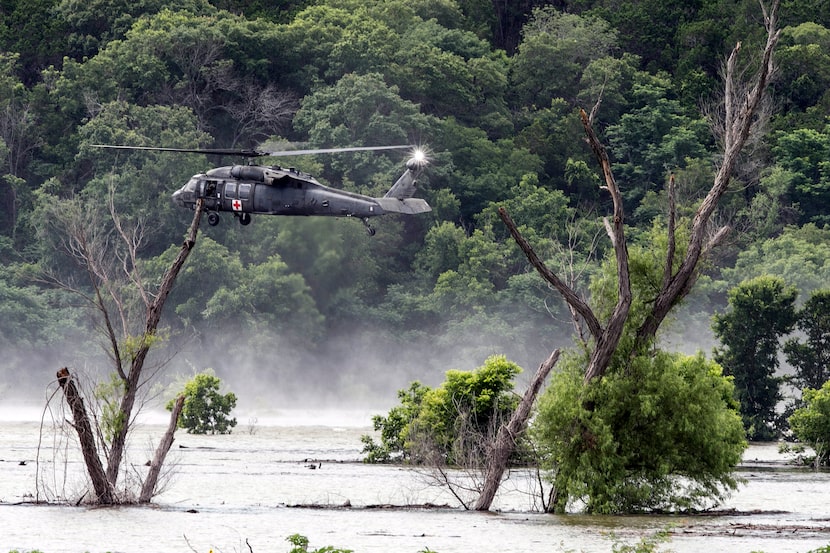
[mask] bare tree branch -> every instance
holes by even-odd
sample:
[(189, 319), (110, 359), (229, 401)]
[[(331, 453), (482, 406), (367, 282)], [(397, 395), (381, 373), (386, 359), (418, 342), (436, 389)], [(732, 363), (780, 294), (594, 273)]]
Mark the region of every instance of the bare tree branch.
[(500, 427), (492, 448), (488, 451), (484, 486), (475, 504), (474, 509), (480, 511), (489, 510), (497, 492), (503, 475), (507, 468), (509, 459), (515, 449), (516, 441), (525, 428), (536, 398), (545, 380), (550, 372), (558, 361), (560, 354), (560, 349), (553, 351), (547, 360), (541, 364), (508, 423)]
[(155, 491), (161, 469), (167, 454), (174, 440), (174, 434), (178, 424), (178, 420), (184, 405), (185, 395), (179, 395), (174, 402), (172, 408), (168, 427), (162, 439), (157, 448), (154, 456), (150, 464), (150, 468), (142, 486), (139, 498), (139, 503), (148, 503), (151, 499)]
[(662, 284), (662, 288), (666, 288), (671, 280), (673, 269), (674, 259), (676, 248), (676, 216), (677, 212), (676, 205), (676, 198), (675, 177), (672, 173), (669, 180), (668, 199), (667, 230), (667, 249)]
[(624, 228), (624, 210), (622, 197), (611, 169), (611, 165), (605, 149), (596, 136), (588, 116), (583, 109), (579, 111), (589, 144), (599, 162), (606, 184), (604, 188), (611, 194), (614, 210), (612, 223), (609, 227), (614, 248), (618, 275), (618, 300), (604, 331), (597, 339), (596, 346), (593, 351), (584, 377), (585, 383), (603, 375), (622, 335), (624, 324), (629, 312), (632, 300), (627, 247)]
[(547, 267), (521, 233), (503, 206), (498, 211), (499, 216), (520, 248), (534, 267), (544, 279), (560, 293), (566, 301), (585, 321), (589, 331), (595, 339), (602, 334), (603, 330), (598, 320), (588, 304), (569, 286)]
[(769, 9), (760, 1), (765, 17), (767, 37), (763, 51), (761, 64), (747, 93), (739, 97), (736, 92), (742, 88), (737, 83), (737, 59), (742, 43), (737, 44), (727, 60), (725, 77), (723, 159), (712, 186), (695, 214), (692, 224), (687, 252), (677, 271), (658, 296), (649, 315), (637, 331), (637, 344), (642, 345), (654, 338), (657, 330), (673, 306), (689, 293), (696, 277), (697, 266), (705, 250), (704, 240), (709, 222), (720, 199), (727, 190), (735, 165), (756, 121), (757, 112), (775, 68), (772, 55), (780, 35), (777, 14), (780, 0), (774, 0)]
[(64, 367), (57, 372), (58, 382), (63, 390), (67, 401), (73, 413), (74, 425), (78, 434), (83, 456), (91, 479), (98, 503), (107, 505), (115, 503), (114, 487), (107, 478), (98, 455), (94, 437), (83, 399), (78, 392), (73, 379), (68, 369)]
[[(132, 413), (137, 391), (141, 382), (141, 375), (145, 360), (153, 341), (161, 316), (162, 309), (180, 271), (195, 245), (202, 212), (204, 207), (204, 199), (198, 199), (196, 206), (194, 216), (186, 238), (177, 256), (162, 278), (161, 284), (155, 297), (146, 310), (144, 331), (132, 359), (125, 383), (126, 387), (120, 406), (120, 411), (128, 421)], [(130, 425), (125, 423), (118, 430), (112, 442), (111, 452), (107, 469), (107, 476), (111, 483), (116, 481), (122, 458)]]

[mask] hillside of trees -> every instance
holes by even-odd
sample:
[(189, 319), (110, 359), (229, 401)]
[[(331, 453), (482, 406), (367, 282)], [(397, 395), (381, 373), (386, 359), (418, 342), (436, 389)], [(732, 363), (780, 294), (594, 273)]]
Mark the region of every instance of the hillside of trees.
[[(420, 194), (434, 209), (424, 216), (383, 216), (371, 238), (358, 220), (254, 216), (253, 224), (206, 226), (165, 307), (163, 341), (155, 360), (182, 374), (213, 368), (248, 405), (320, 404), (380, 397), (392, 402), (395, 390), (416, 379), (435, 385), (449, 368), (470, 369), (496, 353), (527, 367), (539, 364), (554, 347), (573, 344), (569, 309), (532, 269), (496, 214), (504, 206), (547, 263), (586, 286), (610, 245), (601, 224), (611, 205), (576, 113), (597, 107), (594, 125), (608, 149), (625, 204), (629, 241), (647, 249), (654, 221), (666, 211), (666, 182), (674, 174), (680, 215), (690, 215), (712, 180), (719, 150), (718, 124), (709, 117), (719, 99), (721, 65), (737, 41), (750, 64), (765, 37), (756, 0), (571, 0), (501, 3), (476, 0), (167, 1), (6, 0), (0, 3), (0, 352), (0, 401), (39, 396), (59, 365), (95, 372), (101, 367), (100, 333), (80, 297), (86, 271), (64, 247), (59, 214), (78, 209), (105, 222), (111, 211), (145, 231), (135, 266), (158, 279), (184, 237), (192, 215), (172, 205), (170, 195), (196, 173), (240, 161), (228, 157), (100, 150), (92, 143), (191, 148), (249, 148), (265, 143), (326, 147), (412, 143), (427, 147), (432, 162), (420, 181)], [(820, 0), (786, 0), (781, 7), (782, 32), (765, 133), (754, 137), (716, 219), (734, 229), (709, 262), (695, 290), (660, 338), (673, 349), (712, 352), (711, 315), (726, 308), (728, 291), (747, 279), (766, 274), (782, 277), (802, 302), (830, 280), (830, 6)], [(276, 160), (312, 174), (323, 183), (348, 190), (382, 196), (403, 170), (405, 155), (398, 152), (363, 152)]]

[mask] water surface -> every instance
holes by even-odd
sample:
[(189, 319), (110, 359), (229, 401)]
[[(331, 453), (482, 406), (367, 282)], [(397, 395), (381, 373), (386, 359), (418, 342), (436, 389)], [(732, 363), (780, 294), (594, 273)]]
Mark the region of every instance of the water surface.
[[(71, 440), (49, 431), (40, 434), (40, 422), (21, 420), (3, 422), (0, 447), (0, 551), (38, 549), (46, 553), (79, 552), (209, 552), (288, 552), (286, 537), (297, 532), (309, 537), (312, 549), (329, 545), (365, 552), (417, 552), (427, 549), (438, 552), (610, 552), (614, 543), (631, 543), (671, 526), (671, 541), (662, 548), (678, 552), (716, 551), (781, 553), (804, 552), (830, 543), (830, 473), (783, 469), (774, 463), (781, 460), (775, 445), (750, 446), (740, 473), (746, 482), (722, 508), (742, 512), (737, 515), (678, 517), (652, 516), (609, 517), (574, 515), (555, 516), (536, 512), (533, 475), (523, 471), (513, 472), (494, 503), (494, 513), (478, 513), (461, 510), (453, 497), (424, 474), (399, 467), (360, 464), (360, 436), (370, 432), (368, 417), (337, 413), (325, 415), (284, 415), (240, 425), (228, 436), (195, 436), (179, 433), (168, 460), (171, 470), (165, 489), (150, 506), (106, 508), (30, 504), (33, 499), (76, 499), (84, 486), (84, 469)], [(132, 473), (140, 473), (164, 429), (156, 420), (142, 425), (133, 437), (129, 458)]]

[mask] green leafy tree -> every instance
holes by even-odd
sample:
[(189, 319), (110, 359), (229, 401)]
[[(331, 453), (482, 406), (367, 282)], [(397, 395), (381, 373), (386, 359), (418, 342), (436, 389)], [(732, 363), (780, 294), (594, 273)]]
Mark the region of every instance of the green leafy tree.
[(386, 416), (376, 415), (372, 417), (373, 429), (379, 433), (380, 443), (376, 443), (370, 435), (362, 435), (361, 440), (364, 445), (362, 453), (366, 453), (365, 462), (374, 463), (407, 462), (411, 457), (407, 445), (409, 427), (419, 414), (424, 397), (430, 388), (417, 381), (411, 383), (409, 389), (397, 391), (400, 405), (393, 407)]
[(767, 238), (753, 244), (739, 253), (734, 268), (723, 268), (722, 273), (729, 288), (737, 286), (742, 282), (763, 275), (770, 275), (782, 278), (796, 287), (801, 295), (806, 297), (815, 290), (824, 288), (830, 280), (830, 228), (821, 228), (813, 224), (807, 224), (801, 227), (789, 226), (778, 236)]
[(607, 130), (608, 140), (615, 159), (614, 172), (622, 182), (629, 183), (623, 192), (627, 211), (633, 212), (647, 191), (661, 188), (669, 172), (685, 167), (690, 159), (707, 157), (706, 144), (709, 140), (709, 125), (701, 118), (695, 119), (687, 117), (680, 102), (670, 96), (671, 84), (667, 76), (652, 76), (639, 72), (630, 92), (631, 106), (620, 118), (618, 123), (610, 126)]
[(0, 52), (16, 52), (20, 57), (20, 75), (23, 81), (30, 84), (38, 80), (40, 71), (51, 65), (59, 65), (65, 53), (67, 28), (65, 20), (61, 17), (55, 17), (54, 10), (55, 0), (24, 0), (4, 5), (0, 17)]
[[(205, 372), (195, 375), (185, 386), (183, 393), (185, 397), (184, 405), (178, 423), (178, 427), (186, 429), (189, 434), (230, 434), (237, 423), (236, 419), (229, 417), (231, 410), (235, 408), (237, 401), (236, 395), (232, 392), (222, 395), (219, 391), (221, 380), (209, 372)], [(171, 410), (173, 406), (172, 400), (167, 404), (167, 409)]]
[(807, 388), (802, 391), (805, 407), (797, 409), (789, 419), (791, 428), (796, 438), (810, 446), (815, 452), (814, 466), (817, 468), (827, 464), (828, 453), (830, 453), (830, 381), (824, 383), (822, 387), (818, 389)]
[[(233, 145), (240, 141), (256, 141), (272, 134), (287, 124), (293, 109), (293, 96), (281, 93), (276, 82), (267, 83), (271, 61), (267, 55), (276, 49), (277, 28), (264, 21), (250, 21), (223, 11), (207, 15), (165, 9), (136, 21), (123, 39), (111, 41), (94, 56), (84, 62), (66, 59), (62, 71), (48, 76), (54, 85), (42, 90), (49, 103), (43, 110), (58, 110), (75, 125), (79, 125), (97, 110), (97, 106), (117, 100), (143, 105), (174, 105), (190, 109), (197, 119), (201, 128), (210, 130), (218, 142)], [(49, 137), (54, 140), (66, 140), (61, 137)]]
[(795, 128), (806, 126), (813, 127), (816, 123), (823, 126), (824, 122), (811, 108), (821, 103), (823, 98), (827, 98), (827, 91), (830, 86), (830, 30), (821, 24), (813, 16), (802, 19), (803, 23), (782, 29), (782, 45), (779, 53), (782, 73), (781, 78), (776, 80), (777, 95), (782, 99), (786, 114), (784, 120), (788, 127)]
[(518, 400), (512, 393), (514, 377), (522, 370), (503, 356), (492, 356), (485, 361), (484, 365), (473, 371), (449, 370), (446, 374), (446, 381), (436, 388), (428, 388), (415, 381), (409, 389), (398, 392), (401, 405), (392, 409), (386, 417), (376, 416), (373, 420), (375, 430), (381, 432), (381, 443), (376, 445), (369, 435), (362, 438), (367, 462), (383, 462), (399, 460), (417, 464), (469, 466), (470, 459), (482, 461), (488, 441), (485, 436), (494, 436), (499, 426), (514, 410)]
[(399, 47), (394, 56), (395, 63), (386, 71), (391, 81), (400, 88), (402, 96), (419, 104), (424, 112), (437, 116), (453, 114), (466, 125), (483, 129), (492, 135), (512, 134), (513, 126), (505, 99), (508, 83), (508, 73), (509, 61), (504, 52), (492, 51), (486, 42), (472, 34), (456, 29), (448, 29), (444, 19), (424, 21), (407, 29)]
[(502, 356), (490, 356), (482, 366), (473, 371), (449, 370), (445, 382), (425, 395), (420, 412), (414, 424), (415, 435), (410, 435), (412, 440), (420, 442), (416, 447), (420, 452), (422, 460), (432, 459), (452, 465), (464, 463), (469, 456), (483, 459), (487, 441), (481, 438), (492, 434), (512, 412), (517, 404), (517, 399), (512, 393), (514, 378), (522, 369)]
[(90, 57), (94, 55), (111, 40), (123, 38), (138, 18), (158, 13), (164, 8), (189, 11), (195, 13), (208, 13), (216, 11), (209, 3), (203, 0), (185, 0), (172, 2), (165, 0), (142, 0), (138, 1), (122, 0), (115, 1), (103, 0), (81, 3), (71, 0), (62, 0), (57, 2), (53, 9), (57, 19), (63, 21), (68, 32), (65, 40), (72, 58), (80, 59), (86, 56)]
[(505, 240), (509, 237), (506, 229), (498, 223), (498, 208), (504, 208), (513, 214), (540, 237), (549, 238), (561, 243), (565, 243), (568, 237), (566, 231), (566, 222), (572, 220), (574, 216), (574, 209), (569, 207), (568, 198), (560, 190), (549, 190), (539, 185), (537, 174), (529, 174), (522, 177), (519, 183), (512, 187), (509, 198), (497, 202), (493, 202), (480, 212), (476, 219), (482, 229), (488, 222), (493, 228), (494, 232), (498, 232), (499, 240)]
[(541, 172), (543, 164), (539, 156), (519, 144), (517, 139), (510, 138), (491, 140), (482, 129), (465, 127), (452, 117), (441, 122), (436, 149), (445, 150), (451, 153), (450, 157), (438, 162), (450, 164), (450, 172), (431, 177), (429, 185), (433, 188), (448, 188), (460, 201), (461, 220), (469, 222), (491, 202), (498, 202), (510, 196), (511, 188), (504, 183), (519, 183), (528, 175), (534, 175)]
[(543, 107), (549, 106), (553, 98), (562, 98), (571, 101), (577, 97), (580, 79), (587, 66), (594, 60), (607, 56), (617, 42), (617, 33), (603, 20), (559, 11), (551, 6), (534, 10), (531, 18), (523, 29), (523, 37), (516, 53), (511, 60), (511, 78), (512, 90), (519, 105)]
[(0, 274), (0, 346), (6, 351), (30, 349), (46, 343), (50, 339), (49, 332), (55, 330), (54, 326), (55, 322), (51, 316), (46, 295), (33, 286), (20, 287), (6, 279), (4, 275)]
[(679, 28), (688, 20), (694, 18), (700, 4), (691, 5), (680, 0), (645, 0), (640, 2), (622, 4), (605, 0), (600, 0), (589, 3), (592, 7), (587, 14), (600, 18), (609, 23), (619, 35), (619, 41), (626, 51), (634, 53), (642, 58), (643, 66), (652, 71), (673, 69), (676, 53), (666, 50), (666, 44), (674, 42)]
[[(388, 86), (380, 73), (347, 74), (331, 86), (320, 88), (303, 99), (302, 104), (293, 121), (296, 131), (306, 133), (313, 144), (333, 146), (410, 144), (413, 139), (431, 135), (436, 122), (433, 118), (420, 113), (417, 105), (400, 97), (398, 86)], [(390, 187), (400, 169), (401, 153), (384, 155), (376, 152), (326, 157), (322, 160), (324, 167), (322, 177), (334, 184), (350, 182), (363, 186), (370, 184), (380, 184), (383, 194)]]
[(539, 177), (539, 184), (545, 187), (564, 191), (573, 205), (595, 206), (600, 202), (599, 181), (593, 166), (589, 167), (590, 158), (581, 143), (584, 132), (575, 116), (573, 106), (564, 100), (556, 98), (546, 107), (523, 112), (522, 117), (517, 124), (520, 128), (516, 136), (516, 144), (526, 147), (529, 151), (540, 157), (544, 165)]
[(771, 440), (777, 433), (776, 428), (779, 423), (776, 413), (776, 406), (782, 398), (780, 387), (782, 379), (776, 375), (780, 339), (791, 331), (796, 321), (795, 306), (797, 291), (794, 286), (787, 286), (781, 277), (761, 276), (743, 283), (729, 291), (729, 312), (714, 315), (713, 329), (722, 346), (715, 349), (715, 358), (724, 368), (726, 374), (734, 377), (736, 394), (741, 406), (741, 412), (748, 437), (753, 440)]
[(539, 402), (539, 411), (533, 426), (534, 434), (542, 449), (543, 462), (551, 471), (553, 485), (553, 510), (560, 512), (578, 502), (584, 502), (586, 512), (594, 513), (614, 513), (705, 508), (720, 501), (738, 486), (732, 472), (747, 445), (734, 398), (731, 378), (723, 377), (720, 366), (700, 355), (690, 356), (657, 351), (651, 354), (641, 355), (586, 387), (581, 383), (586, 358), (575, 353), (567, 357)]
[(224, 283), (204, 305), (203, 315), (204, 321), (215, 328), (219, 328), (240, 322), (254, 333), (267, 331), (288, 336), (309, 344), (314, 343), (321, 330), (323, 318), (317, 309), (309, 288), (301, 274), (291, 273), (285, 262), (275, 255), (259, 264), (248, 266), (241, 281)]
[[(723, 377), (720, 366), (698, 354), (692, 357), (637, 345), (637, 330), (647, 319), (660, 285), (667, 246), (666, 231), (657, 224), (628, 247), (632, 302), (620, 339), (604, 376), (585, 382), (585, 368), (590, 361), (587, 343), (582, 351), (568, 353), (541, 399), (533, 429), (544, 466), (549, 469), (554, 487), (549, 508), (560, 513), (582, 501), (588, 512), (611, 513), (698, 508), (720, 501), (737, 485), (731, 473), (746, 444), (730, 377)], [(599, 317), (607, 317), (615, 310), (617, 270), (614, 255), (610, 253), (590, 281), (591, 301)], [(676, 260), (686, 255), (683, 247), (674, 252)], [(689, 229), (680, 228), (677, 236), (683, 236)]]
[[(174, 309), (178, 319), (170, 322), (176, 328), (195, 328), (200, 327), (206, 316), (205, 310), (208, 303), (222, 288), (231, 288), (244, 281), (246, 274), (245, 267), (240, 258), (238, 252), (233, 252), (228, 248), (205, 235), (200, 243), (200, 247), (195, 250), (188, 265), (183, 268), (179, 276), (178, 284), (171, 294), (170, 307)], [(171, 246), (160, 255), (143, 261), (145, 265), (150, 269), (162, 266), (175, 256), (175, 246)]]
[[(392, 56), (399, 46), (400, 38), (393, 28), (370, 12), (372, 7), (367, 3), (342, 2), (311, 5), (300, 12), (283, 28), (287, 48), (280, 54), (287, 56), (288, 81), (307, 94), (309, 86), (323, 83), (331, 84), (347, 73), (368, 73), (379, 70), (390, 63)], [(413, 15), (410, 9), (404, 12)]]
[(776, 133), (772, 149), (778, 167), (785, 171), (789, 178), (786, 197), (801, 216), (799, 222), (802, 224), (812, 222), (818, 225), (826, 225), (830, 220), (824, 208), (830, 200), (830, 127), (825, 126), (820, 130), (801, 128)]
[(817, 390), (830, 380), (830, 290), (816, 290), (797, 313), (796, 327), (803, 333), (805, 339), (791, 338), (784, 345), (784, 350), (788, 363), (795, 368), (795, 372), (792, 381), (798, 389), (809, 388)]

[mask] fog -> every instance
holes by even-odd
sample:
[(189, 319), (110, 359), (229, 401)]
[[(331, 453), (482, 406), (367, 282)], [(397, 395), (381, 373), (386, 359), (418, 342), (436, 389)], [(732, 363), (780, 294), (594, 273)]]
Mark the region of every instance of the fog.
[[(153, 349), (145, 367), (145, 375), (153, 374), (151, 385), (145, 388), (148, 411), (163, 415), (164, 406), (193, 374), (210, 368), (223, 382), (222, 392), (232, 391), (239, 397), (235, 414), (240, 425), (257, 422), (262, 423), (292, 413), (307, 413), (309, 421), (327, 417), (327, 413), (351, 411), (369, 426), (372, 413), (384, 413), (398, 403), (397, 392), (416, 380), (433, 387), (443, 382), (446, 371), (451, 369), (470, 370), (482, 365), (488, 356), (502, 354), (525, 369), (517, 379), (516, 390), (521, 392), (538, 366), (553, 349), (572, 347), (573, 337), (561, 331), (546, 338), (545, 328), (529, 333), (540, 338), (533, 344), (520, 344), (508, 338), (477, 333), (460, 336), (423, 338), (419, 340), (403, 340), (382, 329), (366, 329), (343, 332), (311, 347), (284, 336), (249, 336), (239, 330), (209, 329), (184, 337), (173, 337), (164, 346)], [(57, 387), (55, 371), (65, 365), (86, 380), (87, 395), (112, 369), (101, 347), (91, 344), (64, 343), (48, 348), (5, 351), (0, 362), (0, 405), (6, 417), (14, 417), (13, 409), (43, 409), (49, 396)], [(701, 350), (709, 356), (714, 343), (707, 316), (680, 313), (664, 328), (662, 344), (666, 349), (691, 353)]]

